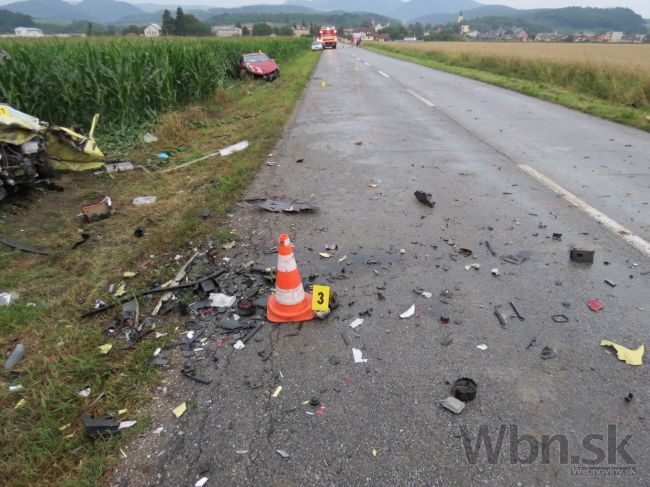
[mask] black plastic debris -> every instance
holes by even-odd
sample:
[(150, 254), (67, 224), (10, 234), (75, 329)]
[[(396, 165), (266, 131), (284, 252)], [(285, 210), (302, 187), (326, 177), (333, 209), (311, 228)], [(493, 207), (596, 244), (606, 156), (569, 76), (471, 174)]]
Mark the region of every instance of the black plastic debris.
[(556, 353), (554, 349), (550, 347), (546, 346), (542, 349), (541, 354), (541, 358), (544, 360), (553, 359), (556, 355)]
[(204, 378), (196, 375), (196, 366), (189, 364), (185, 364), (181, 370), (181, 374), (186, 377), (200, 384), (204, 385), (208, 385), (213, 381), (210, 379)]
[(533, 338), (530, 342), (526, 347), (526, 350), (530, 349), (532, 347), (537, 346), (537, 343), (536, 338)]
[(12, 239), (6, 236), (0, 235), (0, 243), (19, 250), (30, 253), (34, 253), (44, 255), (49, 255), (64, 251), (59, 249), (50, 249), (32, 245), (31, 244)]
[(525, 319), (520, 313), (516, 307), (515, 306), (513, 302), (509, 302), (510, 305), (515, 314), (515, 315), (520, 321), (524, 321)]
[(144, 237), (145, 233), (145, 231), (144, 227), (137, 227), (134, 232), (134, 236), (137, 238), (141, 238)]
[(417, 200), (421, 203), (431, 208), (433, 208), (435, 204), (435, 203), (432, 198), (433, 198), (432, 194), (431, 193), (427, 193), (423, 191), (416, 191), (414, 194)]
[(119, 430), (120, 422), (111, 415), (107, 415), (102, 418), (94, 418), (85, 414), (80, 417), (85, 427), (85, 433), (88, 438), (93, 440), (98, 439), (117, 433)]
[(203, 293), (208, 294), (213, 292), (217, 290), (217, 288), (213, 280), (211, 279), (206, 279), (199, 284), (200, 288)]
[(496, 250), (495, 252), (491, 246), (490, 242), (486, 240), (485, 243), (487, 249), (491, 254), (494, 257), (498, 256), (497, 255)]
[(460, 378), (454, 382), (451, 393), (454, 397), (466, 403), (471, 401), (476, 398), (477, 390), (477, 384), (473, 379), (469, 378)]
[(532, 252), (527, 250), (523, 250), (516, 254), (512, 255), (501, 256), (501, 260), (505, 262), (511, 263), (517, 265), (521, 264), (527, 260), (532, 256)]
[(261, 198), (246, 199), (245, 201), (267, 211), (272, 212), (281, 213), (279, 212), (291, 213), (308, 212), (317, 210), (317, 207), (309, 203), (302, 203), (295, 201), (290, 201), (276, 200)]
[(553, 233), (552, 235), (552, 239), (557, 241), (561, 241), (563, 235), (560, 233)]
[(312, 397), (309, 402), (311, 406), (316, 407), (320, 405), (320, 401), (318, 397)]
[(594, 262), (594, 257), (595, 251), (584, 250), (578, 249), (570, 249), (570, 260), (574, 262), (581, 263), (588, 263), (590, 264)]
[(269, 360), (271, 356), (271, 353), (267, 351), (260, 351), (259, 353), (258, 351), (258, 356), (260, 356), (263, 362), (265, 362)]
[(465, 248), (461, 248), (460, 250), (459, 248), (459, 253), (465, 256), (466, 257), (470, 257), (473, 255), (473, 251), (469, 249)]
[(557, 314), (559, 315), (554, 315), (551, 317), (552, 319), (555, 323), (567, 323), (569, 322), (569, 318), (565, 315), (561, 314)]
[(628, 403), (632, 401), (634, 397), (634, 395), (631, 391), (624, 399), (626, 403), (627, 402)]
[(608, 285), (613, 288), (617, 286), (617, 283), (608, 279), (605, 279), (604, 282)]

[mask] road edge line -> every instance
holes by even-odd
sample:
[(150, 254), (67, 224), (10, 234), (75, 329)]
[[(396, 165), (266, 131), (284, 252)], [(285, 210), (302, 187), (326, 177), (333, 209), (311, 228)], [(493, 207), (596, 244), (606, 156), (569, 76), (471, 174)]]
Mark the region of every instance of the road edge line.
[(426, 105), (432, 108), (436, 108), (436, 105), (417, 93), (409, 89), (406, 89), (407, 92), (419, 100)]
[(564, 198), (570, 203), (581, 210), (589, 216), (642, 252), (645, 256), (650, 257), (650, 243), (638, 236), (633, 234), (626, 228), (617, 222), (593, 207), (552, 180), (531, 167), (524, 164), (517, 165), (521, 170)]

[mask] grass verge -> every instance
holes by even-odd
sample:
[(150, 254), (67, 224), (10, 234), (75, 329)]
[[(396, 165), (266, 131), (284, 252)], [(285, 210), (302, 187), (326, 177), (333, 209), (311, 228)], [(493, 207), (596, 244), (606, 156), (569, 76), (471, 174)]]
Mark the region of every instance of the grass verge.
[(650, 78), (646, 71), (615, 72), (614, 68), (603, 69), (601, 73), (596, 66), (583, 63), (556, 63), (472, 54), (451, 54), (427, 50), (415, 50), (400, 46), (368, 43), (363, 46), (370, 50), (396, 58), (417, 63), (454, 74), (481, 81), (539, 98), (590, 114), (650, 132)]
[[(0, 213), (1, 233), (40, 245), (65, 249), (78, 240), (80, 227), (91, 234), (89, 241), (78, 248), (50, 256), (21, 253), (0, 248), (0, 289), (19, 292), (19, 303), (0, 309), (0, 348), (5, 356), (20, 341), (28, 350), (17, 368), (22, 374), (11, 382), (6, 374), (0, 382), (0, 485), (98, 485), (124, 440), (147, 425), (147, 418), (138, 416), (138, 411), (148, 400), (158, 373), (146, 364), (155, 348), (165, 346), (167, 336), (155, 339), (150, 335), (130, 350), (121, 349), (122, 339), (116, 339), (108, 356), (99, 354), (97, 347), (110, 341), (101, 333), (119, 311), (111, 312), (89, 320), (79, 320), (80, 313), (94, 306), (95, 299), (107, 300), (108, 284), (125, 281), (128, 291), (152, 287), (168, 280), (192, 251), (194, 242), (212, 241), (216, 245), (232, 238), (228, 230), (219, 226), (219, 219), (240, 196), (280, 137), (317, 63), (318, 55), (307, 51), (282, 66), (283, 78), (271, 84), (261, 82), (235, 83), (219, 91), (210, 102), (164, 115), (154, 130), (160, 141), (152, 145), (141, 145), (131, 150), (132, 160), (153, 170), (160, 164), (155, 154), (165, 150), (172, 154), (169, 165), (175, 165), (246, 139), (252, 144), (247, 150), (229, 157), (210, 160), (170, 174), (131, 172), (111, 177), (88, 174), (63, 175), (59, 183), (67, 189), (62, 193), (34, 194), (26, 204), (3, 206)], [(79, 417), (83, 413), (97, 415), (126, 410), (120, 417), (139, 421), (136, 426), (122, 435), (95, 442), (86, 441)], [(97, 201), (107, 194), (113, 198), (115, 212), (110, 219), (85, 225), (78, 215), (81, 206)], [(136, 207), (131, 204), (134, 196), (155, 195), (159, 199), (155, 205)], [(172, 332), (176, 324), (173, 317), (157, 324), (158, 330)], [(76, 393), (86, 387), (91, 387), (91, 397), (81, 398)], [(144, 238), (135, 238), (134, 229), (141, 226), (147, 230)], [(137, 277), (123, 280), (123, 271), (137, 271)], [(7, 392), (9, 384), (22, 384), (23, 390)], [(211, 219), (201, 219), (202, 208), (211, 209)]]

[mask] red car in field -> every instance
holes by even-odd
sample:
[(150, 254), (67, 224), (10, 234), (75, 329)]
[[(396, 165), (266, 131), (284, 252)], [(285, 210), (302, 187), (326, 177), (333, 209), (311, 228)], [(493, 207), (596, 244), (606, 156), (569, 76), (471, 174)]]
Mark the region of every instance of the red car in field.
[(239, 77), (243, 80), (260, 78), (270, 82), (277, 78), (279, 78), (280, 74), (279, 68), (274, 59), (269, 58), (266, 54), (260, 52), (258, 53), (243, 54), (238, 63), (237, 69)]

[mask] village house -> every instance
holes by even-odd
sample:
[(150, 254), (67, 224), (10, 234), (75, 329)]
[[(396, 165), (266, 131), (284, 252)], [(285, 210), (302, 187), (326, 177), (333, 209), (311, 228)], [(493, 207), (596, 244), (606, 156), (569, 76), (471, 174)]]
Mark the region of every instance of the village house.
[(147, 37), (159, 37), (162, 33), (162, 27), (159, 25), (155, 23), (151, 23), (145, 28), (144, 32), (144, 36)]
[(26, 27), (18, 27), (14, 30), (16, 37), (43, 37), (44, 35), (42, 30), (38, 28)]
[(294, 36), (299, 37), (309, 37), (310, 35), (310, 31), (309, 27), (306, 27), (301, 25), (297, 25), (293, 28)]
[(230, 25), (222, 25), (220, 26), (213, 26), (211, 29), (213, 34), (219, 37), (227, 37), (242, 36), (242, 29), (238, 27)]

